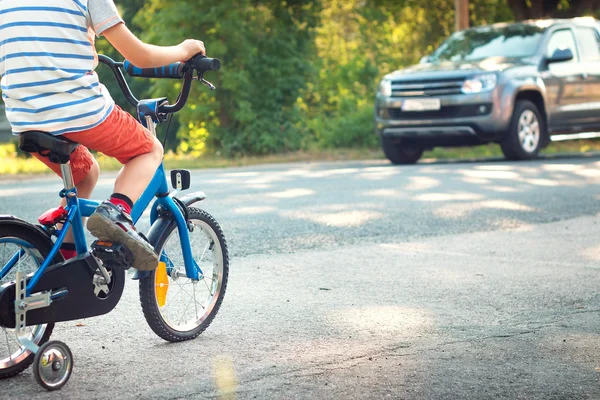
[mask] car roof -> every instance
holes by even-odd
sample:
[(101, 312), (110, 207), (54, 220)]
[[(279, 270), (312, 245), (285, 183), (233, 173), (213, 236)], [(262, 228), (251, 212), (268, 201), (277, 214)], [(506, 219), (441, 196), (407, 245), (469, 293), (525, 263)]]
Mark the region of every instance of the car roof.
[(545, 29), (556, 25), (565, 24), (572, 24), (582, 26), (596, 27), (600, 26), (600, 20), (597, 20), (592, 17), (576, 17), (578, 18), (562, 19), (547, 19), (527, 20), (515, 22), (507, 22), (497, 23), (485, 26), (473, 27), (472, 29), (482, 28), (489, 27), (499, 29), (515, 25), (534, 25)]

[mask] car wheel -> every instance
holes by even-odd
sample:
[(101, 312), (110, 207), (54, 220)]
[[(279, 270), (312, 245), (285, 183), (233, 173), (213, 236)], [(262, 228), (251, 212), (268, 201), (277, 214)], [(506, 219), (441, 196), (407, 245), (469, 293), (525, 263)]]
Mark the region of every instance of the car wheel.
[(533, 102), (526, 100), (517, 101), (509, 129), (501, 143), (501, 149), (506, 158), (510, 160), (526, 160), (536, 158), (539, 152), (543, 146), (546, 135), (546, 125), (545, 121), (536, 105)]
[(382, 138), (382, 147), (386, 158), (394, 164), (398, 165), (415, 164), (421, 157), (423, 153), (423, 148), (412, 146), (402, 145), (398, 143), (395, 143), (387, 138)]

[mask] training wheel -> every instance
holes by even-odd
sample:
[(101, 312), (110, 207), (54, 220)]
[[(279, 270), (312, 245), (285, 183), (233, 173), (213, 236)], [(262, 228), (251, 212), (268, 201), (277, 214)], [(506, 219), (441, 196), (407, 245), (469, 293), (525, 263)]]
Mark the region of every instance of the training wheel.
[(72, 354), (69, 348), (65, 343), (58, 341), (48, 341), (40, 347), (34, 358), (33, 367), (34, 376), (39, 385), (48, 390), (57, 390), (63, 387), (69, 379), (73, 368), (73, 359)]

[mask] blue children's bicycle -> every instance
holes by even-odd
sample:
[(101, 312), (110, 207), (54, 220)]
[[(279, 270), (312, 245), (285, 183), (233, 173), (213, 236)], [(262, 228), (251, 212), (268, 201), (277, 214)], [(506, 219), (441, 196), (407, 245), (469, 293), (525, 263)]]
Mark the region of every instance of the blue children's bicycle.
[[(36, 131), (20, 134), (18, 147), (27, 152), (47, 152), (51, 160), (60, 164), (64, 183), (60, 196), (66, 199), (67, 206), (50, 210), (39, 218), (39, 226), (9, 215), (0, 215), (0, 326), (4, 337), (0, 337), (0, 379), (16, 375), (33, 363), (34, 376), (40, 385), (49, 390), (61, 389), (72, 373), (73, 359), (70, 349), (62, 342), (49, 340), (55, 323), (102, 315), (111, 311), (118, 303), (124, 289), (126, 269), (130, 267), (132, 260), (130, 252), (120, 244), (96, 241), (88, 249), (81, 218), (90, 216), (100, 202), (77, 198), (68, 157), (78, 145), (63, 138)], [(178, 198), (175, 194), (190, 187), (190, 172), (185, 170), (171, 170), (171, 180), (175, 190), (170, 192), (162, 163), (151, 182), (132, 210), (132, 218), (136, 223), (154, 198), (150, 213), (151, 227), (146, 237), (160, 256), (159, 268), (151, 272), (136, 271), (133, 278), (138, 279), (141, 304), (145, 318), (153, 331), (167, 341), (175, 342), (193, 339), (205, 330), (217, 313), (225, 293), (228, 276), (228, 250), (222, 230), (218, 224), (207, 212), (191, 206), (205, 198), (204, 192), (197, 192)], [(154, 135), (156, 125), (183, 108), (187, 100), (193, 80), (198, 80), (214, 90), (214, 86), (203, 78), (205, 72), (219, 70), (220, 61), (199, 55), (189, 61), (160, 68), (139, 69), (128, 62), (118, 63), (103, 55), (98, 58), (111, 69), (128, 102), (137, 108), (138, 118)], [(176, 104), (169, 105), (166, 98), (137, 101), (123, 77), (122, 69), (132, 76), (184, 79)], [(74, 233), (78, 257), (65, 261), (58, 250), (70, 226)]]

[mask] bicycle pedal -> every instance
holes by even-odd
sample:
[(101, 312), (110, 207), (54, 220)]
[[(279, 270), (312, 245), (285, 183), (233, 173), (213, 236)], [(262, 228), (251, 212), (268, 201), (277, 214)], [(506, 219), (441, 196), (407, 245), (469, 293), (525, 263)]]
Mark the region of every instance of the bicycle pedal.
[(132, 252), (126, 247), (120, 243), (116, 243), (97, 240), (91, 244), (92, 254), (96, 257), (101, 260), (106, 267), (127, 269), (131, 268), (134, 258)]

